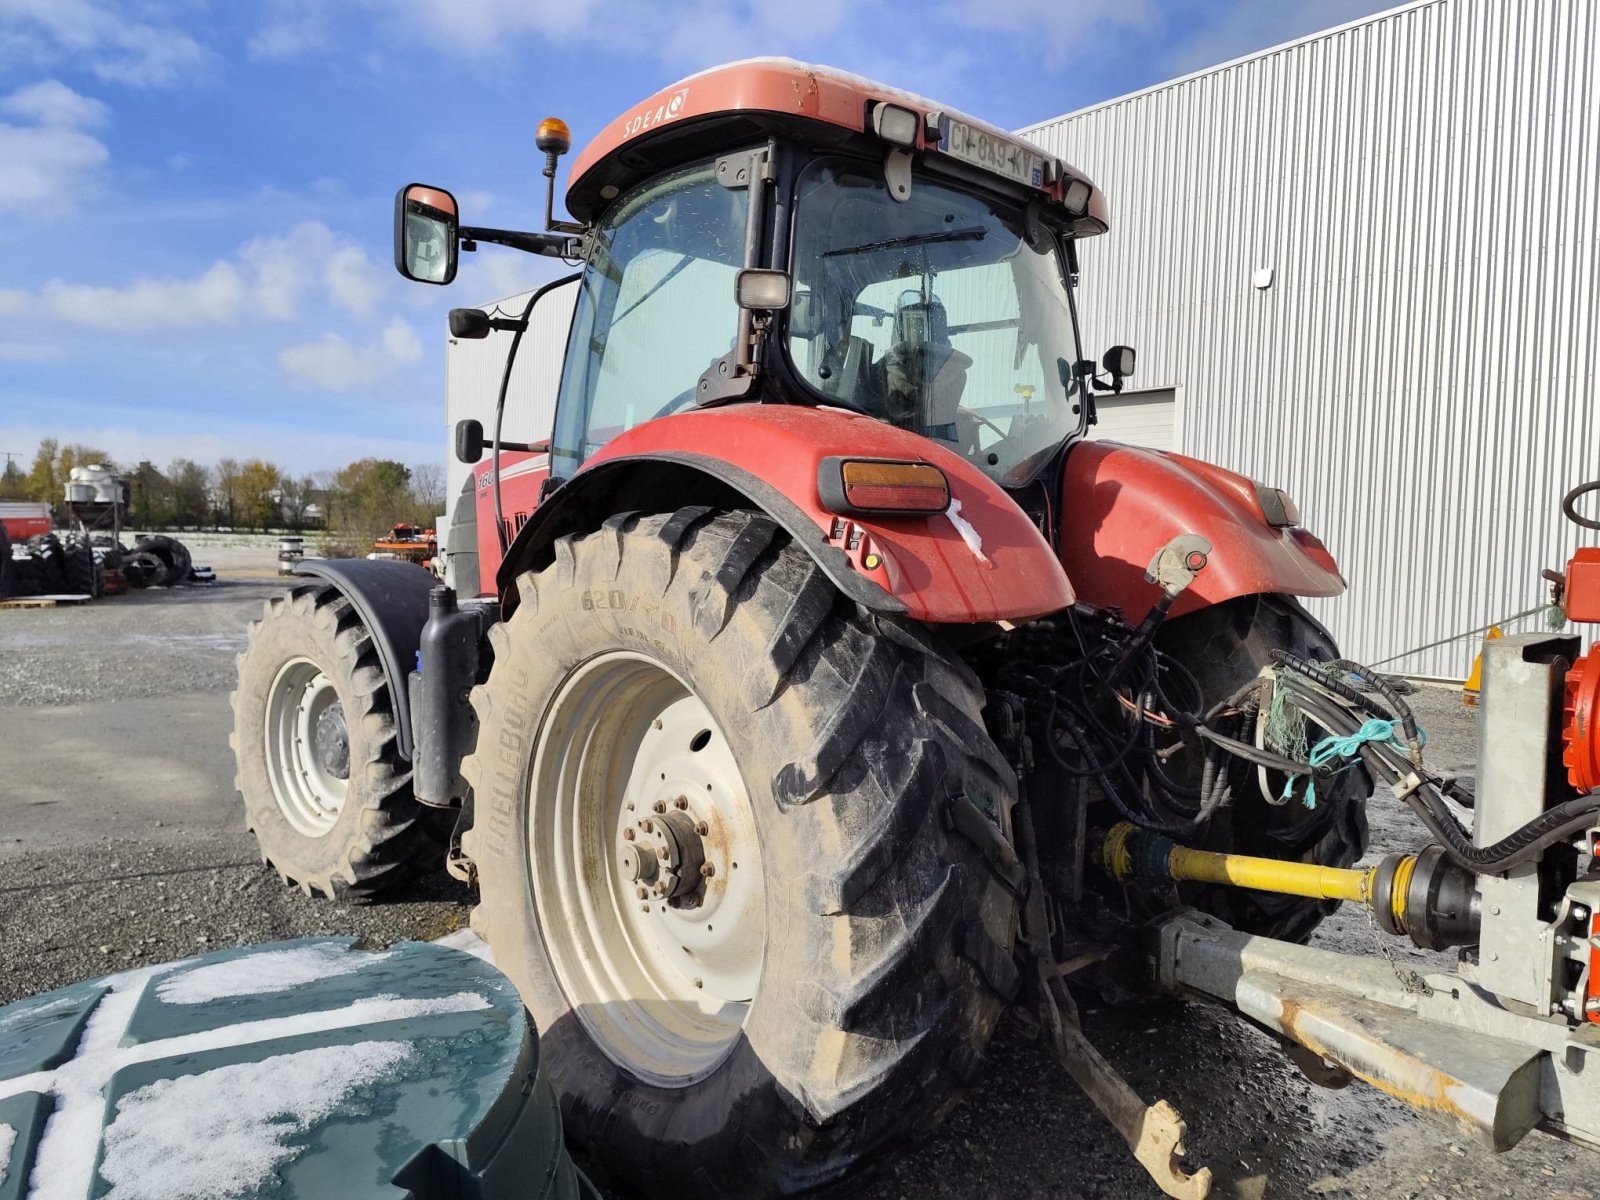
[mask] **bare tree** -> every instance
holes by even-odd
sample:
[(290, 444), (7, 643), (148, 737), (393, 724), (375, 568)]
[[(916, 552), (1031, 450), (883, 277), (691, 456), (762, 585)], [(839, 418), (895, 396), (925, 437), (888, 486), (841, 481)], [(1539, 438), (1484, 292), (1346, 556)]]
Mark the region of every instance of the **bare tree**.
[(415, 520), (420, 524), (432, 527), (439, 514), (443, 513), (446, 501), (444, 471), (437, 463), (414, 464), (410, 469), (410, 488), (416, 511)]

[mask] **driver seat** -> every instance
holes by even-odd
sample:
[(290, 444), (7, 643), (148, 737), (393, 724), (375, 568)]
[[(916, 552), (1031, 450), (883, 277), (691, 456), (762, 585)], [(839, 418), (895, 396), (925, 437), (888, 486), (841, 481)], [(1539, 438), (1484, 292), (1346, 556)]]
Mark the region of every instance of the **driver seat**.
[(947, 314), (944, 305), (936, 296), (925, 301), (918, 297), (901, 302), (894, 315), (894, 340), (881, 361), (889, 421), (937, 440), (954, 443), (960, 440), (957, 418), (972, 358), (950, 345)]

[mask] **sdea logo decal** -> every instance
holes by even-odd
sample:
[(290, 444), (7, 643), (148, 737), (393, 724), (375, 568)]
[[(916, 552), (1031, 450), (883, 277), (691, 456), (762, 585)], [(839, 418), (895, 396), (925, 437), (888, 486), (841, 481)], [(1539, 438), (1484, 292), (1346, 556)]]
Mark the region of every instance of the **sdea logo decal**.
[(652, 108), (647, 108), (629, 118), (624, 127), (624, 137), (631, 137), (662, 123), (675, 119), (683, 113), (689, 91), (687, 87), (675, 92), (665, 101)]

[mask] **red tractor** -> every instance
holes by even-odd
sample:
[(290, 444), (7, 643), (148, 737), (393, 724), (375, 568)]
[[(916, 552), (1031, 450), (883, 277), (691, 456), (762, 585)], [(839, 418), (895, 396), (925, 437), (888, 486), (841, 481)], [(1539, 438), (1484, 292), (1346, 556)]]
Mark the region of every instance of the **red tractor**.
[[(533, 232), (464, 226), (447, 190), (411, 184), (396, 197), (396, 266), (411, 280), (449, 284), (461, 250), (491, 242), (582, 265), (554, 425), (548, 443), (511, 443), (474, 420), (457, 428), (457, 451), (478, 473), (447, 539), (454, 590), (407, 562), (320, 562), (252, 628), (235, 699), (238, 784), (264, 857), (308, 893), (369, 898), (444, 859), (482, 895), (473, 920), (534, 1014), (569, 1132), (619, 1186), (660, 1195), (785, 1195), (832, 1183), (930, 1128), (974, 1079), (1003, 1008), (1028, 1001), (1074, 1025), (1064, 978), (1120, 996), (1151, 986), (1139, 931), (1181, 902), (1249, 934), (1301, 942), (1333, 906), (1326, 898), (1158, 878), (1096, 853), (1113, 826), (1261, 859), (1344, 867), (1364, 852), (1368, 767), (1313, 771), (1269, 737), (1263, 668), (1340, 658), (1331, 638), (1298, 601), (1343, 591), (1338, 565), (1278, 488), (1180, 455), (1085, 439), (1099, 391), (1118, 391), (1135, 366), (1131, 348), (1086, 354), (1078, 320), (1079, 243), (1108, 229), (1107, 200), (1079, 171), (1004, 131), (899, 90), (791, 60), (755, 60), (691, 76), (614, 120), (575, 160), (565, 204), (573, 218)], [(454, 310), (456, 337), (512, 329), (514, 354), (545, 287), (517, 319)], [(567, 128), (550, 119), (537, 132), (552, 187)]]

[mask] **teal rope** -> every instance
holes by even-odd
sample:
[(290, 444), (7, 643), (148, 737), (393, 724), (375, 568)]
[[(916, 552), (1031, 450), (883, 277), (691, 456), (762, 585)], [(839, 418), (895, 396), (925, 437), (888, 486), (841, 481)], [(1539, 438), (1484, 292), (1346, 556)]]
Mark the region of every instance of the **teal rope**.
[[(1329, 735), (1318, 742), (1311, 750), (1308, 761), (1312, 768), (1325, 766), (1340, 758), (1345, 760), (1335, 770), (1344, 770), (1355, 763), (1363, 745), (1376, 742), (1386, 742), (1402, 750), (1408, 749), (1396, 734), (1401, 729), (1401, 722), (1370, 717), (1354, 734), (1346, 736)], [(1301, 802), (1309, 809), (1316, 808), (1315, 777), (1309, 774), (1289, 776), (1282, 794), (1284, 800), (1291, 798), (1295, 781), (1302, 778), (1306, 779)], [(1426, 744), (1426, 733), (1418, 728), (1419, 744)]]

